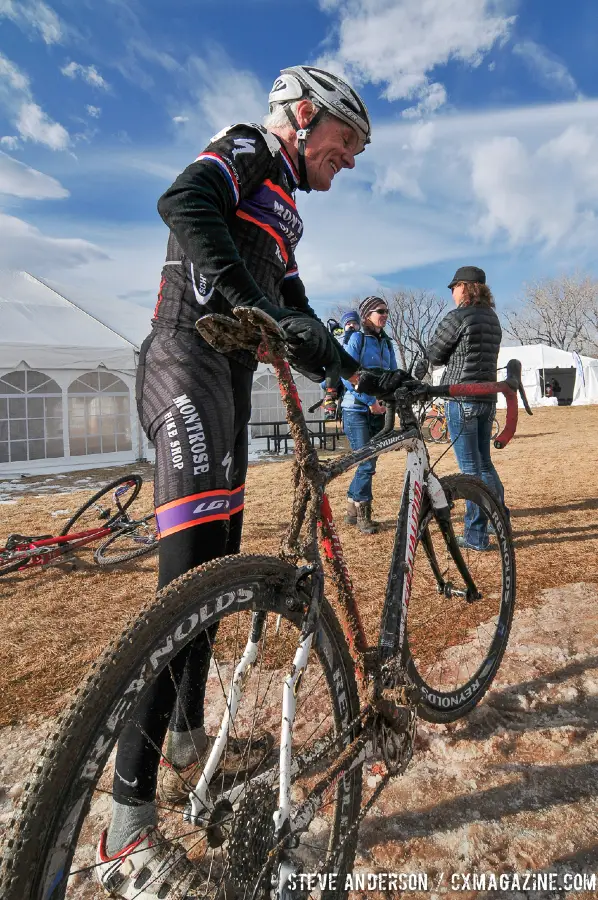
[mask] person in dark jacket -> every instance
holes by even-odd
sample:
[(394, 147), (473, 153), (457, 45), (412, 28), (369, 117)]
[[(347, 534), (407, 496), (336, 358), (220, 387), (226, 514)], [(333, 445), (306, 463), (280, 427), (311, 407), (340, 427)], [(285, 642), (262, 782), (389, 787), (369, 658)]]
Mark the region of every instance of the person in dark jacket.
[[(494, 308), (494, 298), (486, 282), (485, 272), (476, 266), (465, 266), (458, 269), (449, 285), (456, 307), (447, 314), (439, 324), (427, 351), (428, 361), (434, 366), (446, 365), (441, 382), (445, 384), (497, 381), (497, 361), (502, 335), (500, 323)], [(480, 477), (497, 495), (504, 506), (504, 488), (490, 456), (491, 434), (496, 405), (494, 401), (473, 400), (464, 402), (451, 400), (444, 403), (450, 437), (453, 444), (458, 464), (462, 472)], [(488, 521), (482, 509), (468, 502), (465, 518), (464, 533), (459, 539), (460, 546), (479, 551), (489, 550)]]
[[(388, 316), (388, 305), (381, 297), (370, 296), (361, 302), (359, 310), (363, 330), (351, 333), (345, 348), (352, 357), (359, 362), (360, 368), (377, 368), (392, 370), (398, 368), (391, 340), (384, 331)], [(383, 427), (385, 410), (374, 397), (358, 392), (352, 382), (343, 378), (345, 389), (342, 401), (343, 429), (353, 450), (361, 449)], [(372, 520), (372, 480), (376, 467), (377, 457), (359, 464), (348, 491), (346, 522), (359, 528), (363, 533), (372, 534), (378, 531), (379, 525)]]

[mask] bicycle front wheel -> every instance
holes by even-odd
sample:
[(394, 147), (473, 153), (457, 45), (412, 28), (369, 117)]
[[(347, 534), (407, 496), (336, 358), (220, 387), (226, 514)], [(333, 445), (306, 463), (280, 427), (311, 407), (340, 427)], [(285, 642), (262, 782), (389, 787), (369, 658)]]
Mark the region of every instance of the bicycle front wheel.
[(138, 496), (143, 482), (141, 476), (132, 474), (120, 478), (110, 483), (100, 490), (85, 502), (68, 521), (59, 534), (64, 537), (77, 526), (77, 531), (85, 531), (115, 522), (130, 506)]
[(466, 514), (471, 516), (481, 509), (493, 530), (488, 549), (484, 551), (462, 548), (461, 555), (479, 595), (477, 599), (473, 598), (442, 533), (427, 498), (423, 501), (415, 553), (412, 586), (406, 625), (406, 666), (421, 694), (420, 714), (424, 719), (434, 722), (449, 722), (464, 716), (480, 701), (495, 677), (507, 644), (514, 610), (516, 582), (515, 557), (511, 533), (502, 507), (493, 493), (480, 479), (465, 475), (455, 475), (440, 479), (449, 503), (451, 528), (457, 536), (462, 536)]
[[(105, 896), (94, 876), (96, 844), (111, 810), (110, 797), (114, 768), (113, 747), (125, 723), (137, 724), (136, 709), (149, 685), (160, 672), (169, 671), (176, 687), (172, 664), (180, 650), (203, 633), (212, 636), (217, 625), (205, 701), (206, 731), (214, 735), (230, 702), (229, 687), (250, 635), (259, 650), (243, 682), (232, 735), (249, 749), (258, 734), (280, 735), (282, 715), (282, 685), (290, 670), (307, 597), (296, 585), (296, 569), (276, 558), (236, 556), (216, 560), (171, 583), (95, 664), (41, 756), (36, 776), (26, 790), (17, 819), (13, 821), (0, 868), (0, 892), (4, 900), (99, 900)], [(213, 776), (208, 790), (213, 820), (203, 826), (186, 823), (171, 802), (157, 802), (158, 825), (166, 842), (178, 840), (197, 869), (198, 897), (214, 900), (270, 896), (270, 876), (277, 874), (267, 856), (275, 843), (273, 815), (279, 804), (279, 742), (253, 775), (223, 758), (222, 776)], [(326, 767), (325, 748), (332, 762), (351, 739), (346, 725), (358, 714), (359, 704), (352, 662), (338, 622), (329, 604), (324, 601), (307, 664), (297, 685), (292, 750), (298, 765), (291, 769), (291, 820)], [(333, 779), (319, 809), (298, 835), (295, 848), (288, 851), (298, 872), (339, 872), (339, 890), (320, 896), (345, 897), (344, 874), (352, 869), (357, 834), (351, 826), (358, 815), (361, 799), (361, 765), (342, 778)], [(199, 780), (202, 768), (185, 789), (192, 790)], [(154, 746), (157, 764), (162, 749)]]
[(106, 567), (126, 562), (157, 551), (159, 542), (155, 527), (155, 512), (140, 520), (125, 526), (107, 539), (98, 547), (94, 554), (94, 558), (98, 565)]

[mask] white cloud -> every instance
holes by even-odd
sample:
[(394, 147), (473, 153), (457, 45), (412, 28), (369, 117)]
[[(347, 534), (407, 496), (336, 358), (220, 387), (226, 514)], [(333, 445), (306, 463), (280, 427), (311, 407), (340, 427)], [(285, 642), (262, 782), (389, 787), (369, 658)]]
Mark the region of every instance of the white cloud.
[(389, 125), (376, 128), (375, 140), (364, 156), (364, 164), (369, 166), (375, 191), (399, 205), (418, 202), (418, 208), (437, 210), (441, 218), (449, 214), (457, 231), (486, 247), (486, 252), (509, 252), (515, 249), (534, 248), (536, 252), (565, 253), (574, 250), (590, 259), (598, 233), (598, 101), (588, 101), (486, 113), (440, 116), (425, 125)]
[(338, 46), (319, 63), (342, 70), (350, 80), (385, 85), (383, 95), (389, 100), (414, 99), (423, 104), (423, 112), (428, 102), (434, 110), (443, 100), (441, 83), (431, 83), (428, 75), (435, 67), (457, 60), (472, 66), (479, 65), (485, 53), (508, 38), (516, 17), (507, 14), (513, 5), (510, 0), (381, 0), (319, 0), (323, 8), (338, 15)]
[(86, 105), (86, 110), (89, 116), (93, 118), (98, 118), (101, 114), (101, 108), (96, 106), (90, 105)]
[(9, 18), (31, 37), (36, 31), (47, 45), (63, 42), (65, 34), (65, 28), (55, 11), (40, 0), (0, 0), (0, 17)]
[(29, 91), (29, 79), (18, 68), (18, 67), (7, 58), (0, 54), (0, 89), (5, 95), (8, 87), (15, 91), (24, 93)]
[(64, 127), (50, 118), (34, 100), (28, 77), (20, 71), (16, 65), (0, 53), (0, 105), (4, 107), (9, 117), (17, 129), (21, 138), (44, 144), (54, 150), (67, 148), (70, 142), (69, 134)]
[(0, 193), (28, 199), (61, 199), (69, 196), (69, 192), (57, 180), (30, 167), (0, 151)]
[(18, 137), (14, 136), (7, 135), (0, 138), (0, 145), (10, 150), (17, 150), (20, 144)]
[(77, 238), (58, 238), (46, 234), (36, 227), (19, 218), (0, 213), (0, 268), (32, 270), (41, 273), (60, 272), (106, 257), (100, 248), (85, 240)]
[(429, 84), (417, 95), (422, 97), (417, 105), (404, 110), (402, 114), (404, 118), (422, 118), (428, 116), (444, 105), (447, 99), (447, 95), (446, 90), (442, 84), (437, 82)]
[(201, 57), (191, 56), (186, 66), (186, 71), (192, 102), (183, 114), (197, 127), (202, 129), (207, 139), (225, 126), (238, 122), (260, 122), (268, 112), (267, 93), (257, 77), (252, 72), (235, 68), (226, 54), (220, 50), (215, 48)]
[(185, 123), (189, 121), (189, 116), (177, 115), (172, 118), (172, 121), (176, 124), (181, 124)]
[(513, 53), (521, 57), (542, 85), (564, 96), (582, 98), (575, 80), (564, 63), (545, 48), (533, 41), (529, 40), (513, 45)]
[(109, 90), (110, 86), (97, 70), (94, 65), (84, 66), (76, 62), (72, 61), (60, 69), (63, 75), (72, 79), (79, 77), (94, 87), (100, 88), (105, 90)]
[(44, 144), (54, 150), (67, 149), (70, 140), (69, 135), (65, 128), (58, 123), (52, 121), (42, 109), (36, 103), (22, 103), (15, 123), (20, 134), (25, 139)]

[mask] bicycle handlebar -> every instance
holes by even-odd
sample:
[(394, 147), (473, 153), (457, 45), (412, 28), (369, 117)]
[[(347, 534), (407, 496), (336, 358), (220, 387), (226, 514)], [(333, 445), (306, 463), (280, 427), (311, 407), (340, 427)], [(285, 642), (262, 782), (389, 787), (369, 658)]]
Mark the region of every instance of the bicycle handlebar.
[(507, 407), (507, 415), (505, 427), (495, 440), (493, 445), (498, 449), (504, 448), (512, 438), (516, 429), (518, 417), (517, 391), (519, 391), (526, 413), (532, 415), (521, 381), (521, 362), (514, 359), (507, 364), (507, 378), (500, 382), (471, 383), (433, 386), (411, 378), (396, 389), (392, 398), (386, 393), (376, 390), (376, 382), (380, 380), (381, 373), (366, 370), (362, 373), (358, 389), (384, 400), (387, 404), (383, 434), (393, 430), (397, 404), (407, 401), (412, 402), (424, 399), (442, 397), (448, 399), (463, 397), (489, 398), (501, 393), (505, 396)]

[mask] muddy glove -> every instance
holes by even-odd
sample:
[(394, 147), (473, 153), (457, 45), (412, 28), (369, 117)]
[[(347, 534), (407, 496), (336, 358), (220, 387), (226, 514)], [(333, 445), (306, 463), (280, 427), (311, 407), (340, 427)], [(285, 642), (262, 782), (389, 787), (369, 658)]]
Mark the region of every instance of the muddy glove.
[(283, 318), (278, 322), (284, 332), (287, 345), (287, 353), (289, 364), (308, 377), (322, 379), (324, 371), (333, 367), (340, 367), (338, 346), (322, 322), (307, 316), (295, 316), (288, 318)]

